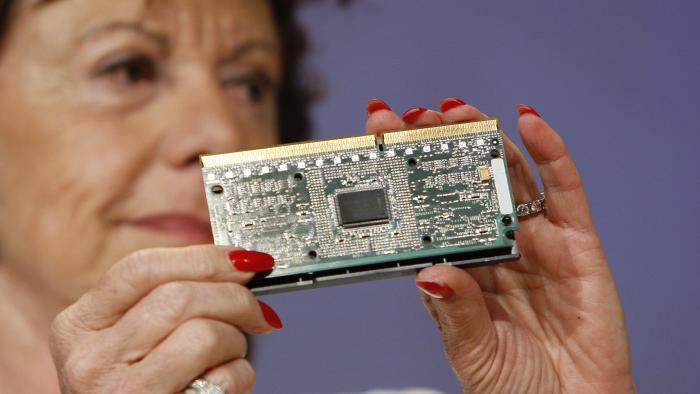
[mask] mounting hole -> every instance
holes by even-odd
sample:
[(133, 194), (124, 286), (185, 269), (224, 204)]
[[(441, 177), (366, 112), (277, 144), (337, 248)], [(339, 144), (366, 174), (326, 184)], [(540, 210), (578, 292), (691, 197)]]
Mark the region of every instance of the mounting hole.
[(218, 185), (213, 185), (210, 190), (211, 190), (211, 192), (215, 194), (219, 194), (223, 193), (224, 189), (223, 186), (216, 184)]
[(307, 253), (308, 255), (308, 257), (312, 259), (316, 259), (318, 256), (317, 252), (315, 250), (311, 250)]
[(515, 240), (515, 235), (514, 231), (510, 230), (508, 230), (505, 234), (508, 239)]
[(508, 226), (512, 224), (513, 220), (511, 216), (509, 215), (504, 215), (501, 220), (504, 225)]
[(492, 149), (490, 152), (491, 157), (494, 158), (498, 158), (500, 157), (500, 153), (499, 150), (495, 149)]
[(493, 138), (491, 141), (492, 145), (498, 145), (499, 143), (499, 142), (498, 138)]
[(409, 158), (407, 162), (409, 166), (414, 167), (417, 165), (417, 160), (414, 158)]
[(303, 174), (298, 172), (294, 174), (294, 179), (297, 181), (301, 181), (303, 178)]
[(425, 244), (431, 244), (432, 242), (433, 241), (431, 236), (427, 235), (426, 235), (422, 237), (422, 242)]

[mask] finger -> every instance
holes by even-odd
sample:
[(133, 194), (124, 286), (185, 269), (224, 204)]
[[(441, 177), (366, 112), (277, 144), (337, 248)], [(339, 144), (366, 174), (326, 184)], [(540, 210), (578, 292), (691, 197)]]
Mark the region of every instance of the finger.
[(420, 296), (426, 309), (430, 315), (437, 325), (439, 330), (442, 331), (442, 329), (437, 311), (435, 306), (431, 299), (431, 296), (427, 295), (426, 293), (421, 291)]
[(249, 334), (260, 335), (281, 327), (278, 323), (279, 318), (268, 321), (260, 304), (250, 290), (239, 284), (233, 283), (181, 282), (170, 282), (158, 287), (131, 309), (114, 325), (104, 330), (103, 341), (116, 344), (108, 348), (117, 348), (119, 361), (128, 363), (140, 359), (155, 347), (175, 329), (186, 321), (197, 318), (204, 318), (224, 322), (236, 327)]
[(245, 336), (235, 327), (225, 323), (207, 319), (193, 319), (182, 324), (167, 338), (141, 361), (130, 366), (128, 373), (128, 380), (133, 382), (136, 387), (143, 387), (138, 391), (128, 391), (168, 394), (181, 391), (206, 371), (210, 369), (246, 356), (247, 344)]
[(399, 116), (391, 110), (391, 108), (383, 101), (379, 99), (372, 99), (367, 104), (366, 109), (368, 117), (365, 128), (367, 133), (378, 133), (395, 130), (398, 130), (404, 127), (403, 122)]
[(88, 292), (76, 303), (65, 311), (86, 330), (100, 330), (113, 324), (130, 308), (157, 286), (172, 281), (201, 281), (245, 283), (251, 279), (255, 272), (270, 270), (274, 267), (274, 259), (269, 255), (257, 252), (238, 250), (210, 245), (202, 245), (182, 248), (167, 248), (142, 250), (131, 255), (119, 262), (106, 273), (95, 288)]
[[(531, 201), (539, 197), (539, 190), (530, 166), (525, 157), (520, 150), (506, 134), (502, 133), (507, 162), (512, 185), (514, 198), (517, 203), (523, 203)], [(522, 218), (526, 220), (529, 218)]]
[(408, 110), (402, 115), (402, 119), (406, 127), (411, 127), (432, 126), (444, 123), (441, 113), (421, 107), (415, 107)]
[(203, 379), (217, 384), (228, 394), (244, 394), (251, 393), (256, 381), (256, 375), (254, 370), (249, 361), (243, 358), (239, 358), (228, 363), (215, 368), (203, 376)]
[[(526, 202), (535, 199), (539, 194), (536, 182), (529, 165), (523, 154), (507, 135), (503, 134), (504, 146), (510, 174), (512, 181), (513, 193), (516, 201), (521, 202)], [(466, 103), (460, 99), (456, 98), (446, 98), (439, 103), (444, 121), (450, 123), (456, 122), (486, 120), (488, 116), (475, 107)]]
[(534, 109), (525, 105), (518, 105), (518, 111), (520, 115), (518, 123), (521, 137), (525, 146), (535, 162), (544, 187), (547, 200), (547, 217), (552, 223), (565, 224), (576, 229), (593, 229), (592, 222), (582, 183), (578, 172), (563, 140), (539, 115)]
[(425, 301), (430, 303), (437, 317), (437, 321), (442, 333), (445, 350), (454, 365), (476, 365), (492, 354), (495, 347), (495, 331), (480, 288), (474, 279), (465, 271), (458, 268), (446, 265), (439, 265), (422, 270), (417, 276), (416, 283), (420, 290), (428, 296)]
[(465, 102), (457, 98), (446, 98), (439, 103), (439, 106), (442, 112), (442, 117), (444, 121), (449, 123), (479, 120), (485, 120), (489, 117), (475, 107), (465, 103)]

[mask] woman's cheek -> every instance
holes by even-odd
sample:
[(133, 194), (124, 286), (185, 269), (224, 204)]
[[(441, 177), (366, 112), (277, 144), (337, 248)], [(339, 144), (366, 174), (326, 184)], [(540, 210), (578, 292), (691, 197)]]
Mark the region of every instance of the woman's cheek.
[(91, 135), (95, 138), (85, 137), (83, 146), (75, 147), (73, 153), (82, 155), (81, 159), (69, 158), (72, 170), (56, 185), (58, 189), (74, 189), (63, 201), (57, 201), (55, 223), (71, 223), (71, 216), (75, 218), (70, 228), (62, 229), (63, 235), (55, 233), (47, 235), (61, 240), (63, 244), (56, 246), (65, 250), (65, 245), (76, 245), (63, 259), (65, 273), (78, 280), (77, 296), (94, 284), (105, 271), (126, 254), (133, 251), (114, 246), (114, 230), (119, 218), (119, 207), (132, 196), (134, 185), (149, 163), (149, 148), (148, 133), (142, 131), (140, 141), (131, 141), (125, 124), (117, 120), (111, 120), (83, 131), (82, 135)]
[(59, 133), (46, 133), (43, 146), (36, 149), (43, 152), (39, 159), (46, 163), (23, 187), (22, 198), (15, 203), (26, 220), (17, 220), (21, 227), (17, 233), (21, 236), (11, 241), (14, 245), (24, 245), (18, 252), (22, 263), (51, 289), (70, 300), (74, 299), (94, 284), (97, 280), (116, 260), (104, 254), (104, 250), (109, 244), (111, 207), (118, 203), (129, 191), (129, 186), (136, 176), (138, 164), (134, 155), (138, 153), (138, 147), (125, 148), (119, 139), (109, 139), (108, 135), (115, 135), (114, 124), (107, 130), (104, 125), (80, 125), (77, 117), (70, 127)]

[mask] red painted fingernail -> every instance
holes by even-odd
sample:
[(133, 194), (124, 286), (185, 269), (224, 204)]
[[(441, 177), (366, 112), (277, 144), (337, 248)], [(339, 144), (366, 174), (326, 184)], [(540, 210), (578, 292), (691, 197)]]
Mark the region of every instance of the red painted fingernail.
[(366, 108), (367, 114), (368, 116), (379, 110), (391, 110), (391, 109), (387, 103), (380, 99), (372, 99), (368, 101)]
[(446, 98), (439, 103), (439, 107), (440, 109), (443, 113), (449, 111), (449, 110), (466, 104), (465, 102), (458, 98)]
[(454, 295), (454, 292), (449, 286), (435, 282), (429, 281), (416, 281), (416, 285), (417, 285), (419, 289), (428, 295), (433, 298), (442, 299), (448, 299)]
[(228, 253), (229, 258), (234, 267), (240, 271), (247, 272), (258, 272), (267, 271), (273, 269), (275, 265), (274, 258), (270, 255), (262, 252), (243, 250), (235, 250)]
[(270, 306), (263, 302), (258, 300), (260, 307), (264, 317), (268, 324), (276, 329), (281, 329), (283, 326), (281, 320), (277, 314)]
[(536, 116), (541, 118), (541, 116), (535, 109), (530, 106), (523, 104), (518, 104), (517, 106), (517, 110), (520, 116), (527, 114), (532, 114)]
[(417, 120), (419, 116), (427, 111), (427, 109), (422, 107), (416, 107), (410, 109), (405, 112), (402, 116), (403, 121), (407, 123), (413, 123)]

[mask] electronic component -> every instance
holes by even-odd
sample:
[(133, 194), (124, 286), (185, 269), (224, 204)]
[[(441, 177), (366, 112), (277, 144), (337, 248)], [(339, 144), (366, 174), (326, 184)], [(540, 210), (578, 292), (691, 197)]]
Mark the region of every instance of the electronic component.
[(496, 118), (484, 121), (460, 123), (385, 133), (381, 136), (367, 135), (286, 145), (247, 151), (201, 156), (202, 170), (215, 243), (266, 252), (275, 258), (276, 268), (265, 277), (257, 277), (248, 285), (257, 293), (271, 293), (407, 274), (434, 264), (475, 265), (519, 258), (513, 232), (518, 228), (500, 131)]
[(384, 189), (369, 189), (365, 190), (352, 191), (339, 193), (336, 197), (340, 224), (345, 227), (367, 226), (375, 224), (388, 222), (389, 216), (389, 210)]
[(490, 170), (488, 166), (483, 166), (479, 167), (479, 178), (481, 182), (487, 182), (491, 180)]

